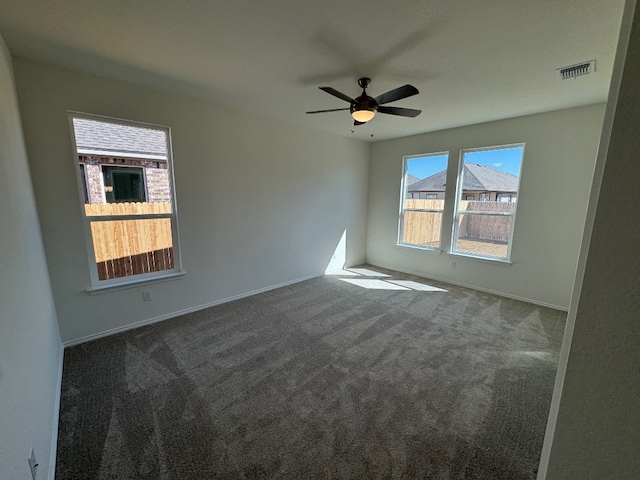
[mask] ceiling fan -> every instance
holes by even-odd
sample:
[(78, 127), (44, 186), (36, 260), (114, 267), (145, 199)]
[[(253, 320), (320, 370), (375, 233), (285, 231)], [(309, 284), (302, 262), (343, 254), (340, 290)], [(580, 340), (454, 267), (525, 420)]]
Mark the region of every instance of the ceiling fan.
[(344, 108), (310, 111), (305, 113), (310, 114), (349, 110), (354, 120), (354, 125), (361, 125), (372, 119), (375, 116), (376, 112), (400, 116), (411, 117), (417, 117), (421, 112), (421, 110), (400, 107), (384, 106), (383, 105), (418, 94), (420, 92), (413, 86), (407, 84), (373, 98), (366, 93), (366, 89), (371, 81), (371, 79), (365, 77), (358, 80), (358, 85), (363, 89), (362, 94), (354, 99), (330, 87), (318, 87), (322, 90), (334, 96), (350, 103), (350, 108)]

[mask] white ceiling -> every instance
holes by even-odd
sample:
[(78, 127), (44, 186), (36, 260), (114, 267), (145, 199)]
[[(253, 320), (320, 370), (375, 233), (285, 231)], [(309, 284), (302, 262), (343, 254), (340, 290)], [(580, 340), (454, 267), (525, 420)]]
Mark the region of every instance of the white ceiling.
[[(12, 53), (165, 90), (185, 94), (290, 123), (365, 140), (381, 140), (451, 127), (606, 101), (624, 0), (261, 0), (0, 0), (0, 31)], [(360, 93), (356, 80), (363, 75), (373, 78), (368, 92), (372, 97), (407, 83), (415, 85), (421, 94), (389, 105), (423, 109), (423, 113), (415, 119), (378, 114), (370, 123), (354, 128), (348, 112), (305, 115), (308, 110), (348, 107), (346, 103), (316, 88), (328, 85), (354, 98)], [(597, 60), (595, 74), (561, 82), (555, 74), (556, 68), (593, 59)]]

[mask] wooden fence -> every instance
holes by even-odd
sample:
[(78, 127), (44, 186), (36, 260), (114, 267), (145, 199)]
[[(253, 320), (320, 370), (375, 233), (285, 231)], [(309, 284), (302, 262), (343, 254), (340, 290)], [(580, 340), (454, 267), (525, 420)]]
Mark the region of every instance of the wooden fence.
[[(403, 234), (402, 242), (407, 244), (439, 247), (442, 213), (423, 212), (406, 211), (404, 215)], [(405, 208), (436, 209), (442, 209), (444, 205), (444, 200), (422, 199), (405, 199)]]
[(101, 262), (97, 262), (98, 278), (104, 280), (146, 273), (171, 269), (174, 267), (173, 248), (169, 248), (145, 253), (113, 259)]
[[(458, 233), (458, 238), (505, 243), (508, 242), (512, 216), (476, 215), (461, 215), (459, 220)], [(438, 246), (440, 237), (442, 215), (438, 213), (405, 211), (403, 229), (403, 243), (430, 246)], [(460, 206), (461, 211), (465, 210), (472, 211), (515, 212), (516, 202), (461, 201)], [(405, 199), (405, 208), (434, 209), (442, 209), (444, 204), (444, 200), (410, 199)]]
[[(509, 239), (512, 216), (484, 215), (472, 215), (461, 215), (458, 228), (458, 238), (503, 243), (507, 243)], [(516, 202), (467, 201), (461, 203), (461, 210), (511, 213), (515, 212)]]
[[(103, 280), (174, 268), (173, 245), (170, 218), (159, 218), (153, 219), (143, 218), (139, 219), (90, 221), (96, 263), (98, 267), (98, 278)], [(136, 203), (86, 204), (85, 209), (87, 216), (137, 215), (169, 213), (171, 208), (170, 203), (152, 203), (134, 202)]]

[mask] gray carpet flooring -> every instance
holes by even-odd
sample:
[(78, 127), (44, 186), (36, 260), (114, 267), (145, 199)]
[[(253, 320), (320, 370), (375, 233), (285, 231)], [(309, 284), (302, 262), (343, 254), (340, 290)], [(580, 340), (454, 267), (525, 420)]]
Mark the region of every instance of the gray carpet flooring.
[(313, 479), (534, 479), (540, 456), (566, 314), (543, 307), (368, 266), (347, 274), (321, 277), (69, 348), (65, 351), (56, 479)]

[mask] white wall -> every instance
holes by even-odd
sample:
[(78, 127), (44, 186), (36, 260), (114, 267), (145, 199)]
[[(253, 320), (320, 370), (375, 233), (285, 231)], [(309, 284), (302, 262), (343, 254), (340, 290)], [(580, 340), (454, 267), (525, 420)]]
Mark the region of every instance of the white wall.
[[(312, 275), (323, 274), (345, 230), (347, 234), (347, 263), (351, 265), (364, 262), (369, 144), (305, 129), (187, 98), (18, 58), (14, 59), (17, 86), (34, 185), (62, 338), (67, 342)], [(172, 130), (176, 187), (183, 265), (187, 275), (181, 279), (152, 285), (154, 301), (142, 303), (142, 287), (91, 296), (86, 293), (90, 280), (75, 180), (75, 167), (67, 118), (67, 109), (169, 126)]]
[(637, 480), (640, 476), (640, 219), (639, 213), (640, 197), (640, 137), (637, 132), (640, 122), (640, 5), (630, 0), (626, 9), (598, 160), (573, 300), (561, 356), (556, 391), (554, 395), (539, 477), (551, 480), (584, 480), (595, 479)]
[(33, 445), (39, 465), (38, 479), (49, 478), (52, 456), (55, 452), (55, 439), (61, 370), (62, 351), (47, 269), (29, 173), (14, 85), (10, 54), (0, 36), (0, 190), (2, 197), (0, 214), (0, 479), (29, 480), (31, 476), (27, 460)]
[[(367, 261), (372, 264), (466, 285), (561, 308), (568, 308), (575, 272), (605, 105), (599, 104), (441, 131), (374, 143), (371, 149), (368, 224), (366, 251)], [(455, 172), (451, 169), (452, 163), (457, 162), (462, 149), (526, 142), (511, 258), (512, 264), (508, 265), (396, 246), (403, 155), (450, 151), (450, 165), (447, 184), (455, 183)], [(453, 206), (453, 190), (449, 190), (442, 229), (450, 231)], [(450, 261), (456, 261), (456, 269), (450, 269)]]

